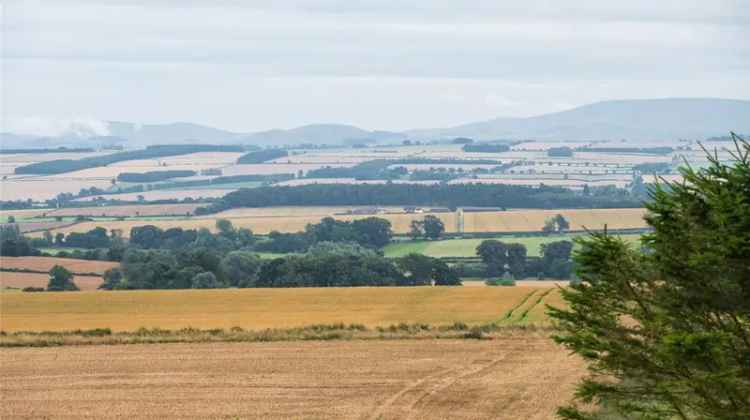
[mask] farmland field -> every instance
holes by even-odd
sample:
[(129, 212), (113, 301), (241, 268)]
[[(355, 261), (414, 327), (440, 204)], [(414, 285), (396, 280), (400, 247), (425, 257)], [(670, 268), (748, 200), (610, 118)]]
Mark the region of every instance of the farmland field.
[[(539, 294), (540, 287), (385, 287), (375, 288), (356, 288), (244, 289), (194, 290), (168, 290), (59, 293), (15, 293), (2, 295), (3, 305), (0, 309), (1, 329), (6, 332), (23, 330), (38, 331), (60, 331), (96, 328), (110, 328), (115, 331), (132, 331), (141, 327), (175, 329), (188, 327), (201, 328), (229, 328), (237, 326), (248, 329), (299, 327), (314, 324), (343, 322), (363, 324), (370, 327), (391, 325), (403, 322), (445, 325), (458, 321), (473, 325), (496, 322), (531, 293)], [(512, 324), (523, 323), (545, 324), (546, 318), (541, 312), (537, 318), (511, 318)], [(550, 292), (542, 303), (554, 298), (557, 293), (553, 282), (548, 282)]]
[[(26, 287), (47, 287), (49, 280), (49, 275), (38, 273), (4, 272), (0, 272), (0, 289), (9, 288), (22, 289)], [(73, 282), (83, 291), (92, 291), (97, 289), (103, 282), (102, 277), (94, 276), (74, 276)], [(1, 295), (0, 301), (3, 305), (7, 295)], [(3, 321), (0, 321), (0, 325), (2, 325)], [(0, 310), (0, 315), (2, 314), (2, 310)]]
[[(500, 212), (465, 212), (463, 217), (464, 223), (463, 231), (468, 233), (481, 232), (528, 232), (541, 231), (546, 219), (561, 213), (569, 222), (571, 230), (602, 229), (605, 224), (611, 229), (643, 228), (647, 226), (643, 218), (646, 209), (570, 209), (548, 210), (515, 210)], [(110, 221), (106, 223), (108, 229), (121, 229), (126, 236), (132, 227), (147, 224), (152, 224), (161, 228), (181, 227), (185, 229), (209, 228), (214, 231), (216, 218), (228, 218), (237, 227), (248, 228), (259, 234), (266, 234), (272, 231), (289, 232), (303, 231), (307, 224), (319, 222), (323, 217), (331, 215), (342, 207), (333, 207), (329, 213), (322, 207), (312, 207), (312, 211), (308, 214), (303, 207), (281, 207), (283, 214), (275, 214), (276, 207), (257, 209), (234, 209), (227, 212), (213, 215), (181, 219), (159, 220), (145, 222), (141, 220)], [(390, 220), (394, 233), (401, 234), (408, 234), (412, 220), (421, 220), (426, 214), (400, 214), (350, 215), (334, 215), (336, 219), (349, 221), (374, 216)], [(78, 223), (74, 225), (52, 230), (53, 233), (86, 232), (104, 223), (94, 221)], [(445, 224), (446, 232), (457, 232), (457, 213), (435, 213)], [(40, 236), (41, 232), (32, 235)]]
[(553, 418), (556, 407), (567, 403), (572, 396), (574, 384), (586, 373), (583, 362), (557, 346), (543, 334), (521, 333), (490, 340), (308, 341), (304, 342), (256, 343), (172, 344), (118, 346), (0, 349), (0, 417), (135, 418), (246, 418), (435, 419), (487, 419), (510, 418), (540, 420)]
[[(527, 246), (527, 256), (539, 256), (540, 246), (546, 243), (564, 240), (570, 240), (583, 234), (568, 234), (566, 235), (536, 236), (505, 236), (493, 238), (451, 239), (436, 241), (408, 241), (396, 242), (386, 246), (384, 252), (387, 257), (400, 257), (412, 253), (416, 253), (434, 257), (476, 257), (476, 248), (485, 240), (492, 239), (507, 243), (519, 243)], [(639, 242), (640, 235), (635, 234), (618, 235), (628, 243), (635, 244)]]
[(51, 217), (60, 216), (65, 217), (73, 216), (124, 217), (147, 216), (182, 215), (193, 212), (198, 207), (202, 206), (202, 204), (163, 204), (161, 205), (135, 205), (105, 206), (74, 208), (51, 209), (41, 214)]
[(103, 274), (106, 270), (120, 266), (117, 262), (102, 261), (84, 260), (67, 258), (45, 257), (0, 257), (0, 267), (14, 269), (25, 269), (39, 271), (49, 271), (54, 265), (60, 265), (74, 273), (92, 273)]
[[(196, 199), (203, 198), (219, 198), (224, 196), (237, 188), (232, 188), (222, 189), (215, 185), (212, 189), (172, 189), (154, 190), (141, 192), (110, 194), (103, 196), (108, 199), (126, 201), (138, 201), (140, 196), (145, 200), (149, 201), (168, 200), (174, 199), (179, 200), (190, 198)], [(80, 202), (86, 202), (91, 201), (100, 196), (90, 196), (74, 200)]]

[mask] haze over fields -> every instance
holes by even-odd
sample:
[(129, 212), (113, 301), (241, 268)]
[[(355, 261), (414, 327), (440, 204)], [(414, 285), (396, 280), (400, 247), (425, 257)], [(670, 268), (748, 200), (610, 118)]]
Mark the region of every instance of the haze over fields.
[(660, 141), (682, 139), (703, 139), (727, 134), (727, 128), (741, 133), (750, 132), (750, 101), (744, 100), (701, 98), (672, 98), (643, 100), (612, 100), (582, 106), (565, 111), (524, 118), (499, 118), (444, 128), (417, 129), (400, 132), (370, 131), (346, 124), (316, 124), (287, 129), (275, 129), (251, 133), (237, 133), (221, 129), (186, 122), (144, 125), (128, 122), (107, 122), (101, 127), (105, 136), (89, 131), (70, 131), (59, 136), (42, 138), (3, 132), (2, 144), (6, 147), (20, 147), (31, 139), (40, 145), (78, 144), (97, 147), (103, 144), (125, 144), (129, 146), (175, 143), (206, 143), (266, 145), (339, 144), (355, 141), (397, 141), (406, 139), (433, 140), (467, 137), (479, 140), (522, 140), (526, 139), (595, 141), (604, 140)]

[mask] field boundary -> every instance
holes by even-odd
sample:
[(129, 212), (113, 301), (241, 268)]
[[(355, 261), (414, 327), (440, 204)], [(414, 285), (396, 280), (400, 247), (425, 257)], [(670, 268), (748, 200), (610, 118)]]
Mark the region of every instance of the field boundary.
[[(19, 268), (10, 268), (0, 267), (0, 272), (26, 273), (33, 274), (49, 274), (49, 271), (35, 270), (31, 269)], [(87, 277), (102, 277), (102, 274), (91, 272), (71, 272), (74, 276)]]
[(554, 330), (549, 326), (527, 325), (500, 325), (492, 323), (470, 327), (462, 322), (446, 325), (434, 326), (427, 324), (395, 324), (385, 327), (368, 328), (362, 324), (320, 324), (296, 328), (247, 330), (237, 327), (229, 329), (208, 329), (186, 328), (175, 330), (141, 328), (135, 331), (125, 332), (114, 332), (107, 328), (58, 332), (44, 332), (21, 331), (9, 333), (0, 330), (0, 348), (21, 347), (48, 347), (86, 345), (162, 344), (167, 343), (245, 342), (315, 341), (346, 340), (459, 339), (493, 339), (515, 334), (533, 332), (548, 333)]

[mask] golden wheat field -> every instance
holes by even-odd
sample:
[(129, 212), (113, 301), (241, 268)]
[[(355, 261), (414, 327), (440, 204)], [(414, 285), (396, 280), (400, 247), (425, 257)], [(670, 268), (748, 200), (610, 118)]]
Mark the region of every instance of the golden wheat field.
[[(49, 275), (40, 273), (6, 272), (0, 272), (0, 289), (8, 288), (21, 289), (28, 287), (40, 287), (44, 288), (48, 285), (49, 279)], [(103, 282), (103, 278), (98, 276), (74, 276), (73, 281), (80, 290), (85, 291), (95, 291)], [(0, 306), (4, 303), (5, 293), (0, 296)], [(1, 315), (3, 310), (0, 310)]]
[(269, 343), (158, 344), (115, 346), (70, 346), (58, 348), (0, 348), (0, 418), (97, 418), (314, 419), (517, 419), (540, 420), (553, 419), (556, 408), (569, 402), (576, 382), (585, 375), (584, 363), (556, 345), (543, 334), (521, 333), (490, 340), (434, 340), (312, 341)]
[[(246, 329), (285, 328), (327, 323), (359, 323), (368, 326), (386, 326), (403, 322), (445, 325), (458, 321), (473, 325), (501, 320), (529, 295), (539, 296), (548, 290), (541, 303), (553, 298), (558, 292), (556, 288), (521, 287), (364, 287), (354, 288), (242, 289), (131, 291), (104, 292), (8, 293), (0, 295), (2, 302), (0, 328), (4, 331), (60, 331), (80, 329), (109, 328), (115, 331), (132, 331), (142, 327), (172, 329), (191, 327), (203, 329), (241, 327)], [(515, 311), (507, 321), (514, 323), (546, 323), (546, 317), (542, 314), (534, 319)]]
[(49, 271), (53, 266), (58, 265), (62, 266), (74, 273), (91, 273), (102, 274), (107, 270), (119, 266), (118, 262), (86, 260), (66, 258), (25, 256), (27, 257), (0, 257), (0, 267), (14, 269), (25, 269), (39, 271)]
[[(571, 230), (594, 229), (602, 229), (605, 224), (611, 229), (642, 228), (647, 227), (643, 217), (646, 213), (645, 209), (570, 209), (548, 210), (516, 210), (500, 212), (465, 212), (463, 232), (471, 233), (478, 232), (521, 232), (540, 231), (546, 219), (560, 213), (569, 221)], [(217, 218), (227, 218), (237, 227), (248, 228), (259, 234), (266, 234), (272, 231), (289, 232), (303, 231), (307, 224), (317, 223), (324, 217), (332, 215), (337, 212), (326, 212), (318, 207), (307, 215), (302, 207), (297, 215), (288, 208), (283, 208), (284, 214), (274, 217), (275, 208), (257, 209), (236, 209), (206, 217), (149, 221), (135, 220), (96, 222), (84, 222), (52, 230), (53, 233), (86, 232), (98, 226), (106, 225), (108, 229), (120, 229), (126, 237), (132, 227), (150, 224), (165, 229), (176, 227), (187, 229), (209, 228), (214, 231)], [(424, 219), (425, 214), (401, 214), (353, 215), (334, 215), (336, 219), (349, 221), (374, 216), (390, 220), (394, 233), (403, 234), (409, 233), (411, 221)], [(434, 215), (442, 220), (445, 225), (446, 232), (452, 233), (457, 232), (457, 213), (435, 213)], [(37, 231), (30, 236), (41, 236)]]

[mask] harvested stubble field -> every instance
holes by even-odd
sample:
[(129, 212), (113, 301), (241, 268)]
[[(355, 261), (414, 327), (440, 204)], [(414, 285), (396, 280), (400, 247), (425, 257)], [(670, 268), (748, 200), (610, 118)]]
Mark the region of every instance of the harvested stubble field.
[(52, 209), (45, 215), (51, 217), (60, 216), (64, 217), (77, 216), (100, 217), (127, 217), (150, 216), (167, 216), (192, 214), (197, 207), (205, 206), (205, 204), (186, 203), (182, 204), (142, 205), (101, 206), (92, 207), (72, 208)]
[(0, 267), (14, 269), (23, 269), (48, 272), (53, 266), (58, 265), (62, 266), (74, 273), (90, 273), (103, 274), (107, 269), (118, 267), (120, 263), (114, 262), (74, 259), (68, 258), (46, 257), (0, 257)]
[(572, 396), (574, 384), (586, 373), (583, 362), (552, 343), (544, 333), (516, 333), (490, 340), (434, 340), (310, 341), (267, 343), (164, 344), (119, 346), (0, 349), (0, 391), (3, 402), (0, 411), (1, 418), (171, 418), (372, 419), (552, 419), (557, 406), (567, 403)]
[[(404, 323), (421, 323), (433, 325), (446, 325), (458, 322), (474, 325), (491, 323), (499, 320), (530, 293), (543, 290), (537, 287), (388, 287), (374, 288), (355, 288), (243, 289), (134, 291), (59, 293), (15, 293), (3, 295), (0, 310), (0, 329), (7, 332), (20, 331), (66, 331), (80, 329), (110, 328), (114, 331), (133, 331), (142, 327), (151, 328), (176, 329), (191, 327), (203, 329), (240, 327), (246, 329), (281, 328), (299, 327), (313, 324), (354, 323), (372, 327)], [(538, 316), (522, 319), (514, 317), (508, 320), (511, 325), (524, 324), (545, 325), (548, 321), (541, 311)], [(552, 293), (546, 296), (551, 300), (559, 292), (551, 287)]]
[(48, 230), (59, 229), (68, 226), (72, 225), (76, 222), (70, 221), (22, 221), (17, 223), (19, 229), (22, 233), (43, 232), (44, 230)]
[(109, 179), (75, 179), (69, 178), (35, 177), (30, 177), (17, 178), (0, 181), (0, 194), (3, 200), (11, 201), (16, 200), (24, 200), (31, 199), (39, 201), (51, 199), (62, 193), (68, 193), (77, 194), (81, 189), (94, 187), (104, 189), (110, 187), (111, 183)]
[[(523, 232), (540, 231), (547, 219), (561, 213), (569, 222), (571, 230), (594, 229), (602, 229), (605, 224), (611, 229), (646, 228), (644, 217), (646, 210), (641, 208), (627, 209), (573, 209), (539, 210), (515, 210), (500, 212), (464, 212), (464, 233), (485, 232)], [(275, 230), (282, 232), (302, 232), (307, 224), (316, 223), (329, 214), (321, 214), (321, 208), (315, 208), (311, 214), (305, 214), (303, 208), (299, 215), (290, 214), (276, 215), (276, 207), (261, 209), (246, 209), (254, 215), (243, 216), (244, 209), (236, 209), (206, 217), (143, 222), (138, 220), (114, 221), (105, 222), (108, 229), (120, 229), (127, 237), (132, 227), (150, 224), (166, 229), (176, 227), (187, 229), (207, 228), (215, 231), (215, 219), (224, 218), (231, 220), (236, 227), (250, 228), (254, 233), (265, 234)], [(335, 215), (337, 219), (350, 221), (356, 219), (375, 216), (390, 220), (394, 233), (403, 234), (410, 232), (410, 225), (413, 220), (422, 220), (427, 213), (419, 214)], [(82, 223), (59, 229), (55, 229), (53, 233), (85, 232), (103, 224), (95, 221)], [(435, 213), (444, 223), (447, 232), (454, 233), (457, 228), (457, 213)]]
[[(6, 272), (0, 272), (0, 289), (8, 288), (21, 289), (28, 287), (40, 287), (44, 288), (48, 285), (49, 279), (49, 275), (40, 273)], [(96, 276), (74, 276), (74, 282), (82, 291), (95, 291), (103, 282), (103, 278)], [(6, 296), (0, 294), (0, 307), (4, 303)], [(0, 319), (0, 327), (3, 323)], [(2, 310), (0, 310), (0, 315), (2, 314)]]

